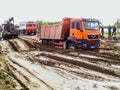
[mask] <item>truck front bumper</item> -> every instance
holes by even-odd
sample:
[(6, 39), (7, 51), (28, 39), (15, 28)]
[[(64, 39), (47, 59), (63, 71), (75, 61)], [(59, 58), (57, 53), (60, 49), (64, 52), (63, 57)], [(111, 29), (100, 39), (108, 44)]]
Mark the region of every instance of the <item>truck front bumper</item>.
[(95, 48), (99, 48), (100, 44), (100, 40), (89, 41), (87, 40), (83, 40), (82, 44), (82, 48), (86, 48), (90, 49)]
[(85, 40), (80, 40), (78, 41), (77, 42), (77, 47), (80, 48), (78, 47), (83, 48), (90, 49), (99, 48), (100, 46), (100, 40), (89, 40), (91, 41)]

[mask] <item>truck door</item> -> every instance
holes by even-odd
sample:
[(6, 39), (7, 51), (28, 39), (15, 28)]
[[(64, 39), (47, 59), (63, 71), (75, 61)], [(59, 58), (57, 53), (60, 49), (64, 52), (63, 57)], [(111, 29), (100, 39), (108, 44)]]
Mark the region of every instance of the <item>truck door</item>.
[(72, 22), (71, 23), (70, 36), (71, 36), (77, 39), (82, 39), (82, 33), (83, 33), (82, 29), (82, 25), (81, 21), (74, 21)]

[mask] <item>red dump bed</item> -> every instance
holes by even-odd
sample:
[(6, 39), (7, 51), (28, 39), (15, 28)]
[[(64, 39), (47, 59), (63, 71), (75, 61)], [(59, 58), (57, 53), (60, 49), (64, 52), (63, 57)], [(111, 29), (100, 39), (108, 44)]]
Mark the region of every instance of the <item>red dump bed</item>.
[(41, 29), (41, 34), (40, 32), (41, 39), (62, 39), (61, 35), (62, 31), (62, 25), (60, 24), (54, 24), (56, 25), (52, 25), (42, 26)]
[(64, 18), (62, 22), (58, 24), (49, 25), (43, 26), (41, 26), (40, 37), (40, 39), (64, 39), (65, 33), (70, 30), (70, 18)]

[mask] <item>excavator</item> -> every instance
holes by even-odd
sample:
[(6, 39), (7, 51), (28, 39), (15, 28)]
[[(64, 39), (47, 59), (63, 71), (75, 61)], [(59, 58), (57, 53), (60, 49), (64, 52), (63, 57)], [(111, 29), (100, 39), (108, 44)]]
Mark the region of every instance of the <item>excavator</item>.
[(14, 18), (12, 17), (8, 19), (5, 23), (0, 26), (0, 39), (2, 40), (14, 38), (17, 38), (19, 34), (15, 27), (14, 22)]

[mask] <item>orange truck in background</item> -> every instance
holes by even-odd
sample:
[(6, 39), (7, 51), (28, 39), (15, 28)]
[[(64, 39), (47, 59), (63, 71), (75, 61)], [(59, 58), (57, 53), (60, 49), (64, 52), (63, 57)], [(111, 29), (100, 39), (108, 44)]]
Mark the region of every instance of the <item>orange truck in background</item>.
[(35, 23), (31, 21), (26, 21), (28, 22), (20, 22), (20, 27), (19, 25), (20, 29), (21, 31), (22, 29), (22, 33), (28, 35), (28, 34), (32, 34), (32, 32), (35, 36), (37, 32), (37, 28), (38, 29)]
[(66, 49), (70, 49), (87, 48), (87, 49), (94, 48), (99, 48), (100, 44), (100, 29), (99, 20), (94, 19), (80, 18), (63, 18), (62, 22), (61, 22), (57, 24), (42, 26), (41, 27), (40, 36), (40, 40), (42, 40), (42, 44), (44, 44), (53, 45), (53, 46), (62, 48)]

